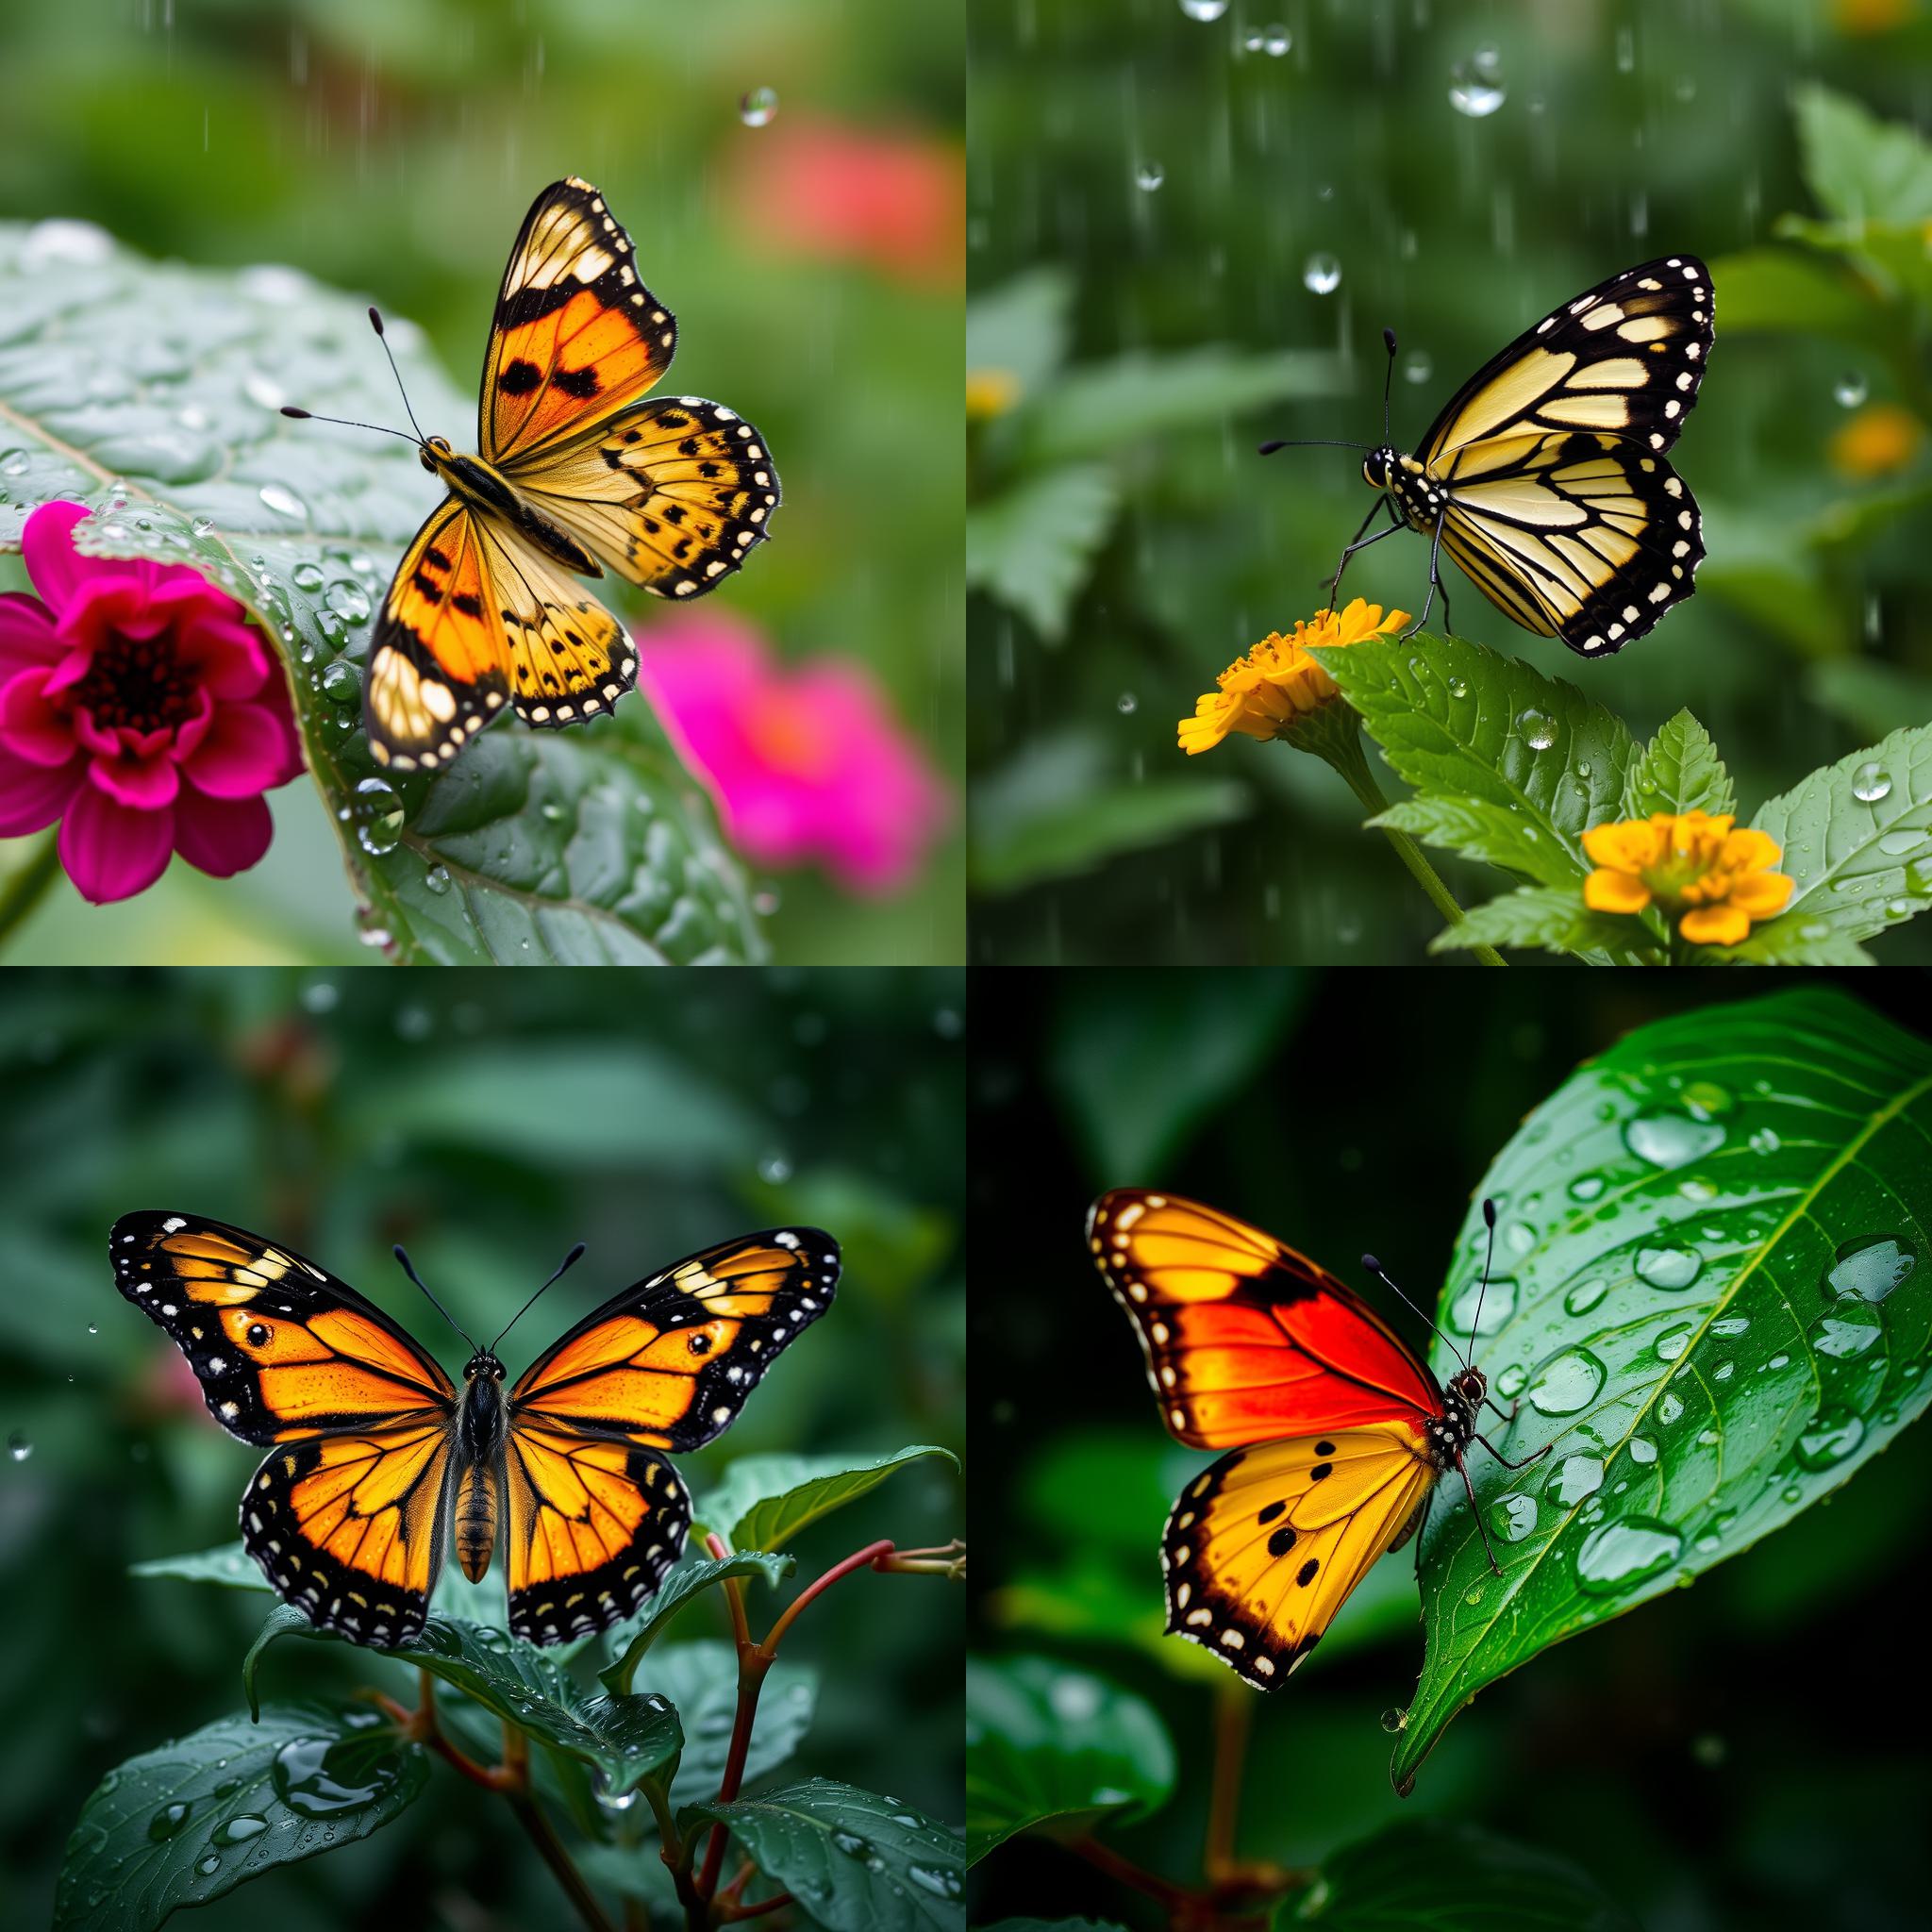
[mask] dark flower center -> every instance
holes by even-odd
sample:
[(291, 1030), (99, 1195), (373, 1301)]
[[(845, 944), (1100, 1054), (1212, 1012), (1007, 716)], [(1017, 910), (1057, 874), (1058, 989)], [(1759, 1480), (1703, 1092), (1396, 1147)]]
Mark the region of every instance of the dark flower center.
[(153, 638), (138, 639), (115, 633), (94, 652), (88, 673), (68, 691), (71, 704), (90, 709), (96, 724), (105, 730), (122, 726), (143, 733), (176, 727), (196, 711), (196, 671), (176, 655), (172, 635), (165, 631)]

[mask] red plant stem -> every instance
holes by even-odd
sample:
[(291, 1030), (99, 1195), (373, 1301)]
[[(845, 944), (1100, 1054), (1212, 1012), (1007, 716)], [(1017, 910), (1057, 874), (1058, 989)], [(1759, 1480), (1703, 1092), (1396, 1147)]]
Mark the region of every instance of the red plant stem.
[(785, 1890), (747, 1907), (733, 1906), (723, 1909), (718, 1915), (723, 1923), (734, 1923), (757, 1918), (792, 1903), (792, 1895)]
[(1120, 1882), (1165, 1905), (1174, 1913), (1191, 1909), (1200, 1901), (1184, 1888), (1147, 1872), (1090, 1836), (1067, 1840), (1068, 1848)]
[(895, 1545), (889, 1540), (880, 1540), (847, 1557), (804, 1589), (782, 1612), (759, 1647), (768, 1660), (774, 1656), (784, 1635), (803, 1609), (812, 1601), (842, 1577), (859, 1569), (869, 1567), (892, 1555)]

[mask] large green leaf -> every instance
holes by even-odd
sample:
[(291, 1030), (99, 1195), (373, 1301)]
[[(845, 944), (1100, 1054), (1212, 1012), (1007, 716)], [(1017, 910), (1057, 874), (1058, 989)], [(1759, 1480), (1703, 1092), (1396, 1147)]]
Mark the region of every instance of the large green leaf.
[(1829, 214), (1846, 223), (1919, 224), (1932, 217), (1932, 146), (1908, 124), (1881, 122), (1857, 101), (1814, 83), (1798, 87), (1793, 96), (1806, 179), (1814, 196)]
[[(25, 514), (37, 504), (64, 496), (96, 510), (76, 540), (90, 553), (192, 564), (243, 602), (282, 651), (311, 774), (325, 799), (362, 911), (362, 937), (388, 957), (414, 963), (688, 963), (757, 958), (761, 951), (742, 878), (717, 832), (714, 814), (640, 698), (581, 731), (532, 732), (508, 719), (482, 736), (441, 776), (384, 780), (359, 729), (360, 677), (377, 604), (403, 545), (435, 500), (435, 488), (405, 442), (280, 416), (284, 401), (380, 423), (395, 414), (394, 388), (361, 304), (282, 267), (220, 272), (146, 262), (86, 224), (0, 225), (0, 550), (17, 549)], [(472, 412), (425, 354), (419, 331), (401, 320), (388, 325), (420, 419), (459, 436)]]
[(724, 1824), (761, 1874), (794, 1895), (814, 1924), (834, 1932), (956, 1932), (963, 1923), (963, 1848), (958, 1834), (895, 1799), (820, 1777), (745, 1799), (689, 1806), (678, 1816), (682, 1832), (706, 1820)]
[[(735, 1645), (722, 1640), (670, 1642), (653, 1651), (642, 1666), (643, 1687), (675, 1706), (687, 1740), (669, 1791), (674, 1804), (692, 1803), (717, 1792), (724, 1771), (737, 1704), (739, 1672)], [(749, 1785), (785, 1763), (801, 1743), (812, 1722), (819, 1678), (812, 1669), (781, 1657), (766, 1672), (741, 1778)]]
[(1077, 463), (1029, 475), (993, 498), (969, 509), (966, 522), (965, 581), (1027, 619), (1045, 642), (1058, 643), (1065, 634), (1068, 614), (1093, 560), (1108, 539), (1118, 505), (1119, 490), (1111, 469), (1104, 463)]
[(129, 1574), (142, 1578), (173, 1578), (214, 1583), (230, 1588), (268, 1592), (272, 1588), (266, 1576), (240, 1541), (206, 1551), (142, 1561), (129, 1566)]
[(269, 1871), (327, 1851), (388, 1824), (418, 1796), (429, 1774), (423, 1747), (406, 1742), (374, 1711), (293, 1705), (265, 1707), (258, 1724), (237, 1714), (122, 1764), (104, 1778), (88, 1801), (67, 1844), (54, 1916), (57, 1932), (150, 1932), (178, 1908), (208, 1902)]
[[(1481, 1689), (1556, 1641), (1631, 1608), (1735, 1555), (1840, 1484), (1921, 1412), (1931, 1393), (1932, 1269), (1917, 1271), (1932, 1239), (1932, 1047), (1836, 991), (1811, 989), (1692, 1012), (1638, 1029), (1576, 1073), (1527, 1118), (1481, 1184), (1500, 1208), (1495, 1266), (1473, 1347), (1503, 1405), (1521, 1401), (1516, 1423), (1485, 1427), (1507, 1457), (1545, 1457), (1512, 1472), (1478, 1447), (1470, 1469), (1504, 1574), (1493, 1575), (1459, 1484), (1440, 1485), (1422, 1541), (1426, 1658), (1392, 1765), (1402, 1789), (1455, 1713)], [(1452, 1337), (1469, 1336), (1485, 1231), (1473, 1206), (1455, 1251), (1441, 1319)], [(1435, 1366), (1447, 1377), (1453, 1358), (1439, 1341)]]
[(1471, 908), (1462, 921), (1446, 927), (1430, 941), (1431, 952), (1444, 952), (1488, 944), (1499, 948), (1533, 948), (1628, 963), (1663, 964), (1666, 952), (1662, 941), (1649, 936), (1644, 923), (1634, 917), (1595, 912), (1584, 905), (1579, 884), (1556, 887), (1531, 886)]
[(873, 1457), (776, 1454), (741, 1457), (729, 1466), (722, 1481), (700, 1498), (695, 1507), (699, 1522), (723, 1535), (739, 1550), (770, 1550), (789, 1541), (809, 1524), (866, 1494), (897, 1470), (922, 1458), (939, 1457), (958, 1467), (950, 1450), (920, 1443)]
[(1012, 1835), (1041, 1827), (1050, 1834), (1079, 1834), (1108, 1815), (1133, 1816), (1157, 1808), (1172, 1794), (1175, 1774), (1174, 1750), (1163, 1723), (1149, 1704), (1103, 1677), (1038, 1656), (998, 1660), (973, 1657), (967, 1663), (967, 1833), (969, 1862), (975, 1862)]
[(1620, 816), (1629, 819), (1644, 818), (1656, 813), (1684, 814), (1697, 809), (1715, 816), (1736, 812), (1730, 777), (1706, 727), (1686, 708), (1671, 717), (1633, 761), (1628, 771)]
[(1777, 841), (1784, 855), (1778, 869), (1796, 882), (1784, 917), (1822, 929), (1815, 936), (1864, 940), (1932, 906), (1932, 725), (1918, 725), (1894, 732), (1878, 744), (1813, 772), (1790, 791), (1762, 806), (1752, 823)]
[(1058, 369), (1064, 358), (1074, 290), (1071, 277), (1058, 267), (1039, 267), (989, 291), (974, 295), (966, 308), (966, 365), (969, 375), (998, 372), (1013, 378), (1018, 387), (1018, 401), (1029, 399)]
[(1469, 1824), (1434, 1820), (1403, 1821), (1326, 1857), (1316, 1879), (1278, 1906), (1273, 1923), (1278, 1932), (1308, 1924), (1342, 1932), (1638, 1932), (1637, 1922), (1581, 1869), (1550, 1854), (1505, 1840)]

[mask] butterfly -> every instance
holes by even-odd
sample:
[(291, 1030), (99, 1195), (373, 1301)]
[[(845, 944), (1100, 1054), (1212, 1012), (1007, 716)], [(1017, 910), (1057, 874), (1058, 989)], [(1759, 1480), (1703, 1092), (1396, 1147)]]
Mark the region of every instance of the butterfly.
[[(1388, 438), (1389, 390), (1385, 379), (1385, 438), (1364, 458), (1363, 475), (1378, 497), (1342, 554), (1328, 596), (1334, 608), (1346, 562), (1356, 552), (1405, 528), (1431, 538), (1428, 598), (1410, 634), (1423, 626), (1439, 588), (1451, 622), (1439, 559), (1443, 548), (1499, 610), (1529, 632), (1557, 637), (1584, 657), (1612, 654), (1647, 633), (1674, 604), (1692, 593), (1695, 570), (1705, 555), (1697, 503), (1666, 458), (1697, 397), (1713, 341), (1713, 286), (1707, 267), (1693, 256), (1673, 256), (1624, 271), (1543, 318), (1469, 378), (1439, 414), (1413, 457), (1395, 450)], [(1394, 332), (1384, 330), (1392, 375)], [(1385, 511), (1391, 525), (1365, 535)]]
[(571, 578), (613, 573), (657, 595), (681, 600), (706, 593), (741, 567), (780, 502), (779, 481), (760, 433), (726, 407), (695, 397), (646, 397), (672, 364), (675, 318), (638, 277), (631, 242), (595, 187), (575, 176), (546, 188), (531, 207), (512, 249), (496, 305), (482, 376), (476, 456), (458, 454), (444, 437), (415, 437), (422, 462), (449, 491), (402, 555), (371, 645), (362, 710), (372, 756), (399, 774), (446, 763), (508, 701), (527, 725), (557, 728), (603, 713), (636, 685), (637, 653), (620, 622)]
[(318, 1624), (375, 1647), (404, 1647), (420, 1636), (448, 1541), (472, 1582), (487, 1574), (500, 1530), (507, 1553), (508, 1624), (514, 1635), (549, 1645), (618, 1624), (656, 1591), (682, 1549), (691, 1521), (690, 1494), (661, 1451), (691, 1452), (726, 1429), (773, 1359), (831, 1305), (840, 1271), (838, 1245), (821, 1230), (801, 1226), (748, 1235), (693, 1255), (626, 1289), (562, 1335), (505, 1392), (496, 1345), (475, 1349), (459, 1387), (400, 1326), (356, 1291), (284, 1245), (197, 1215), (140, 1211), (118, 1220), (109, 1240), (116, 1287), (180, 1346), (221, 1425), (246, 1442), (271, 1446), (240, 1505), (243, 1543), (278, 1594)]
[[(1277, 1688), (1310, 1652), (1370, 1566), (1414, 1533), (1438, 1478), (1454, 1467), (1475, 1506), (1464, 1454), (1474, 1441), (1513, 1469), (1475, 1428), (1488, 1391), (1483, 1371), (1466, 1363), (1442, 1388), (1424, 1361), (1361, 1299), (1316, 1262), (1231, 1215), (1180, 1197), (1132, 1189), (1106, 1192), (1088, 1212), (1088, 1242), (1106, 1283), (1132, 1321), (1169, 1433), (1192, 1448), (1231, 1450), (1185, 1488), (1162, 1532), (1168, 1631), (1208, 1648), (1257, 1689)], [(1494, 1209), (1483, 1205), (1493, 1248)], [(1362, 1265), (1388, 1282), (1373, 1256)]]

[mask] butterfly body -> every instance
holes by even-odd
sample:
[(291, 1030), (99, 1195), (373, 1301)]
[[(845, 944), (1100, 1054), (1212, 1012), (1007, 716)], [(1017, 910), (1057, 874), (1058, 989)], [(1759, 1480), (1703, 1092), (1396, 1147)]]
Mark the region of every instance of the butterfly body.
[(507, 1389), (505, 1366), (491, 1348), (472, 1355), (460, 1387), (382, 1310), (295, 1251), (203, 1217), (145, 1211), (122, 1217), (109, 1241), (118, 1290), (176, 1341), (201, 1383), (210, 1412), (231, 1434), (270, 1449), (242, 1495), (242, 1541), (278, 1593), (318, 1624), (364, 1642), (398, 1648), (420, 1635), (446, 1548), (471, 1581), (481, 1581), (500, 1545), (507, 1560), (509, 1629), (536, 1642), (557, 1642), (610, 1626), (653, 1594), (682, 1550), (691, 1517), (689, 1494), (664, 1453), (698, 1448), (726, 1428), (772, 1360), (832, 1303), (840, 1267), (836, 1242), (816, 1228), (775, 1229), (710, 1247), (633, 1285), (571, 1328)]
[(595, 558), (557, 524), (522, 497), (505, 476), (476, 457), (458, 453), (446, 439), (433, 436), (425, 440), (422, 451), (423, 468), (439, 476), (452, 494), (479, 513), (497, 516), (507, 522), (541, 552), (577, 575), (601, 577), (605, 571)]
[(1089, 1211), (1089, 1245), (1105, 1281), (1132, 1322), (1168, 1431), (1191, 1447), (1229, 1451), (1184, 1489), (1161, 1535), (1169, 1631), (1207, 1647), (1259, 1690), (1278, 1687), (1317, 1644), (1336, 1612), (1376, 1559), (1412, 1536), (1439, 1479), (1453, 1469), (1469, 1484), (1465, 1460), (1488, 1391), (1480, 1369), (1461, 1367), (1445, 1387), (1384, 1321), (1333, 1274), (1260, 1230), (1200, 1203), (1134, 1189), (1105, 1193)]

